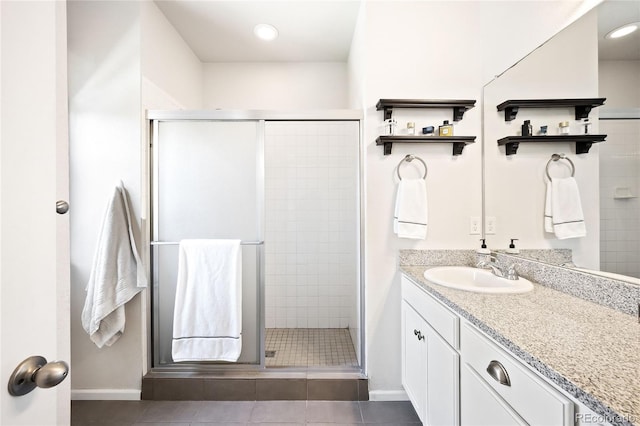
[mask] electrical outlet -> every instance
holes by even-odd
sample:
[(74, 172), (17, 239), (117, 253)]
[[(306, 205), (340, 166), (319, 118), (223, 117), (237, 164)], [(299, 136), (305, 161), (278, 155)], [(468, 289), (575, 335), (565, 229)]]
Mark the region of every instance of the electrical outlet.
[(496, 233), (496, 217), (492, 217), (488, 216), (486, 218), (485, 227), (485, 231), (487, 235), (491, 234), (492, 235)]
[(469, 232), (470, 235), (480, 235), (481, 233), (481, 221), (480, 217), (470, 217), (470, 221), (469, 223), (470, 227)]

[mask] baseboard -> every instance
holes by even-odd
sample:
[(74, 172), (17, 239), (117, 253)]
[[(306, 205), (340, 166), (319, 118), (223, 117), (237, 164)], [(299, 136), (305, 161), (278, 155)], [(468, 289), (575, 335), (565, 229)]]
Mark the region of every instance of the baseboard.
[(137, 389), (71, 389), (71, 400), (141, 400), (141, 391)]
[(408, 396), (404, 390), (396, 390), (392, 391), (386, 390), (369, 390), (369, 401), (407, 401), (409, 400)]

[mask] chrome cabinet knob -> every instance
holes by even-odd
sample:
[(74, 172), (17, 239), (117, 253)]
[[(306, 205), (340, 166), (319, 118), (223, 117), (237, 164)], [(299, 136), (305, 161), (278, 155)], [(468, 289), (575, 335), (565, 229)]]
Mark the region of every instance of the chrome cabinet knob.
[(36, 387), (47, 388), (55, 386), (64, 380), (68, 376), (69, 367), (67, 363), (63, 361), (58, 361), (47, 363), (47, 360), (41, 356), (31, 356), (18, 365), (9, 379), (8, 388), (9, 393), (13, 396), (21, 396), (33, 391)]

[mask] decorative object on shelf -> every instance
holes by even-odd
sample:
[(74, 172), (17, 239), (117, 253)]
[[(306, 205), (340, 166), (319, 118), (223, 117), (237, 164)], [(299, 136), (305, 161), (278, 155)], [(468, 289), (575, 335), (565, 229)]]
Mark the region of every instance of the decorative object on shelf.
[(539, 135), (547, 135), (548, 127), (547, 125), (542, 125), (544, 126), (540, 126), (540, 128), (538, 132)]
[(474, 143), (476, 138), (475, 136), (459, 136), (447, 137), (420, 135), (411, 136), (405, 135), (399, 135), (395, 136), (379, 136), (376, 140), (376, 145), (384, 145), (384, 155), (389, 155), (391, 152), (393, 143), (453, 143), (453, 154), (454, 156), (462, 154), (464, 147), (468, 144)]
[(439, 126), (439, 136), (445, 137), (449, 137), (453, 136), (453, 127), (449, 122), (448, 120), (444, 120), (443, 125)]
[(433, 136), (434, 135), (435, 127), (433, 126), (427, 126), (422, 128), (422, 134), (429, 136)]
[(516, 118), (519, 108), (550, 108), (575, 107), (575, 119), (579, 120), (587, 118), (592, 108), (602, 106), (607, 98), (574, 98), (572, 99), (536, 99), (514, 100), (508, 100), (498, 105), (496, 110), (505, 112), (505, 121), (511, 121)]
[(558, 124), (559, 134), (564, 135), (568, 135), (570, 132), (569, 122), (567, 121), (563, 121)]
[(380, 99), (376, 106), (376, 110), (384, 110), (384, 120), (391, 118), (392, 114), (393, 108), (453, 108), (453, 121), (460, 121), (463, 117), (464, 113), (475, 106), (475, 100), (438, 100), (416, 99)]
[(576, 142), (576, 154), (583, 154), (588, 153), (593, 143), (597, 143), (605, 141), (607, 135), (590, 134), (588, 135), (560, 135), (528, 136), (509, 136), (502, 138), (497, 141), (499, 146), (505, 145), (505, 155), (512, 155), (516, 154), (520, 143), (525, 142), (539, 142), (543, 143), (552, 142)]
[(593, 125), (592, 124), (592, 122), (588, 119), (590, 118), (584, 118), (581, 123), (581, 124), (584, 128), (583, 134), (589, 134), (589, 126)]
[(415, 135), (415, 123), (413, 122), (408, 122), (407, 125), (407, 134), (410, 135)]
[(530, 120), (525, 120), (521, 127), (521, 135), (524, 136), (532, 136), (532, 125), (530, 124)]
[(384, 126), (386, 135), (395, 135), (397, 124), (396, 120), (391, 118), (384, 120)]

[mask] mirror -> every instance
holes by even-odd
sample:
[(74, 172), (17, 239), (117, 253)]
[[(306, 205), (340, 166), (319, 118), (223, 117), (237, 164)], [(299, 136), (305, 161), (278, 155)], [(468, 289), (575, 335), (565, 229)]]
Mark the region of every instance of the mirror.
[[(572, 264), (562, 257), (545, 261), (640, 284), (640, 120), (640, 31), (618, 39), (604, 38), (613, 29), (631, 22), (640, 22), (640, 1), (606, 1), (560, 32), (486, 85), (483, 90), (484, 196), (484, 215), (494, 223), (493, 229), (485, 228), (487, 243), (493, 249), (507, 249), (511, 239), (517, 239), (516, 247), (531, 249), (571, 249), (573, 255)], [(605, 142), (593, 143), (588, 153), (576, 154), (576, 142), (541, 140), (519, 142), (516, 154), (506, 155), (506, 147), (498, 145), (497, 141), (507, 136), (521, 135), (524, 120), (530, 120), (533, 135), (541, 135), (541, 126), (547, 126), (547, 136), (559, 135), (561, 122), (568, 121), (571, 135), (585, 134), (585, 128), (575, 116), (575, 107), (555, 106), (548, 108), (520, 108), (512, 121), (506, 121), (504, 111), (498, 111), (497, 106), (506, 100), (539, 99), (568, 99), (573, 98), (607, 98), (603, 106), (593, 108), (589, 114), (588, 134), (607, 134)], [(586, 237), (560, 239), (553, 233), (545, 232), (544, 221), (547, 167), (551, 177), (568, 177), (574, 167), (586, 230)], [(552, 154), (565, 154), (569, 160), (552, 161)], [(522, 250), (520, 256), (528, 256), (533, 253)], [(537, 258), (537, 251), (531, 257)]]

